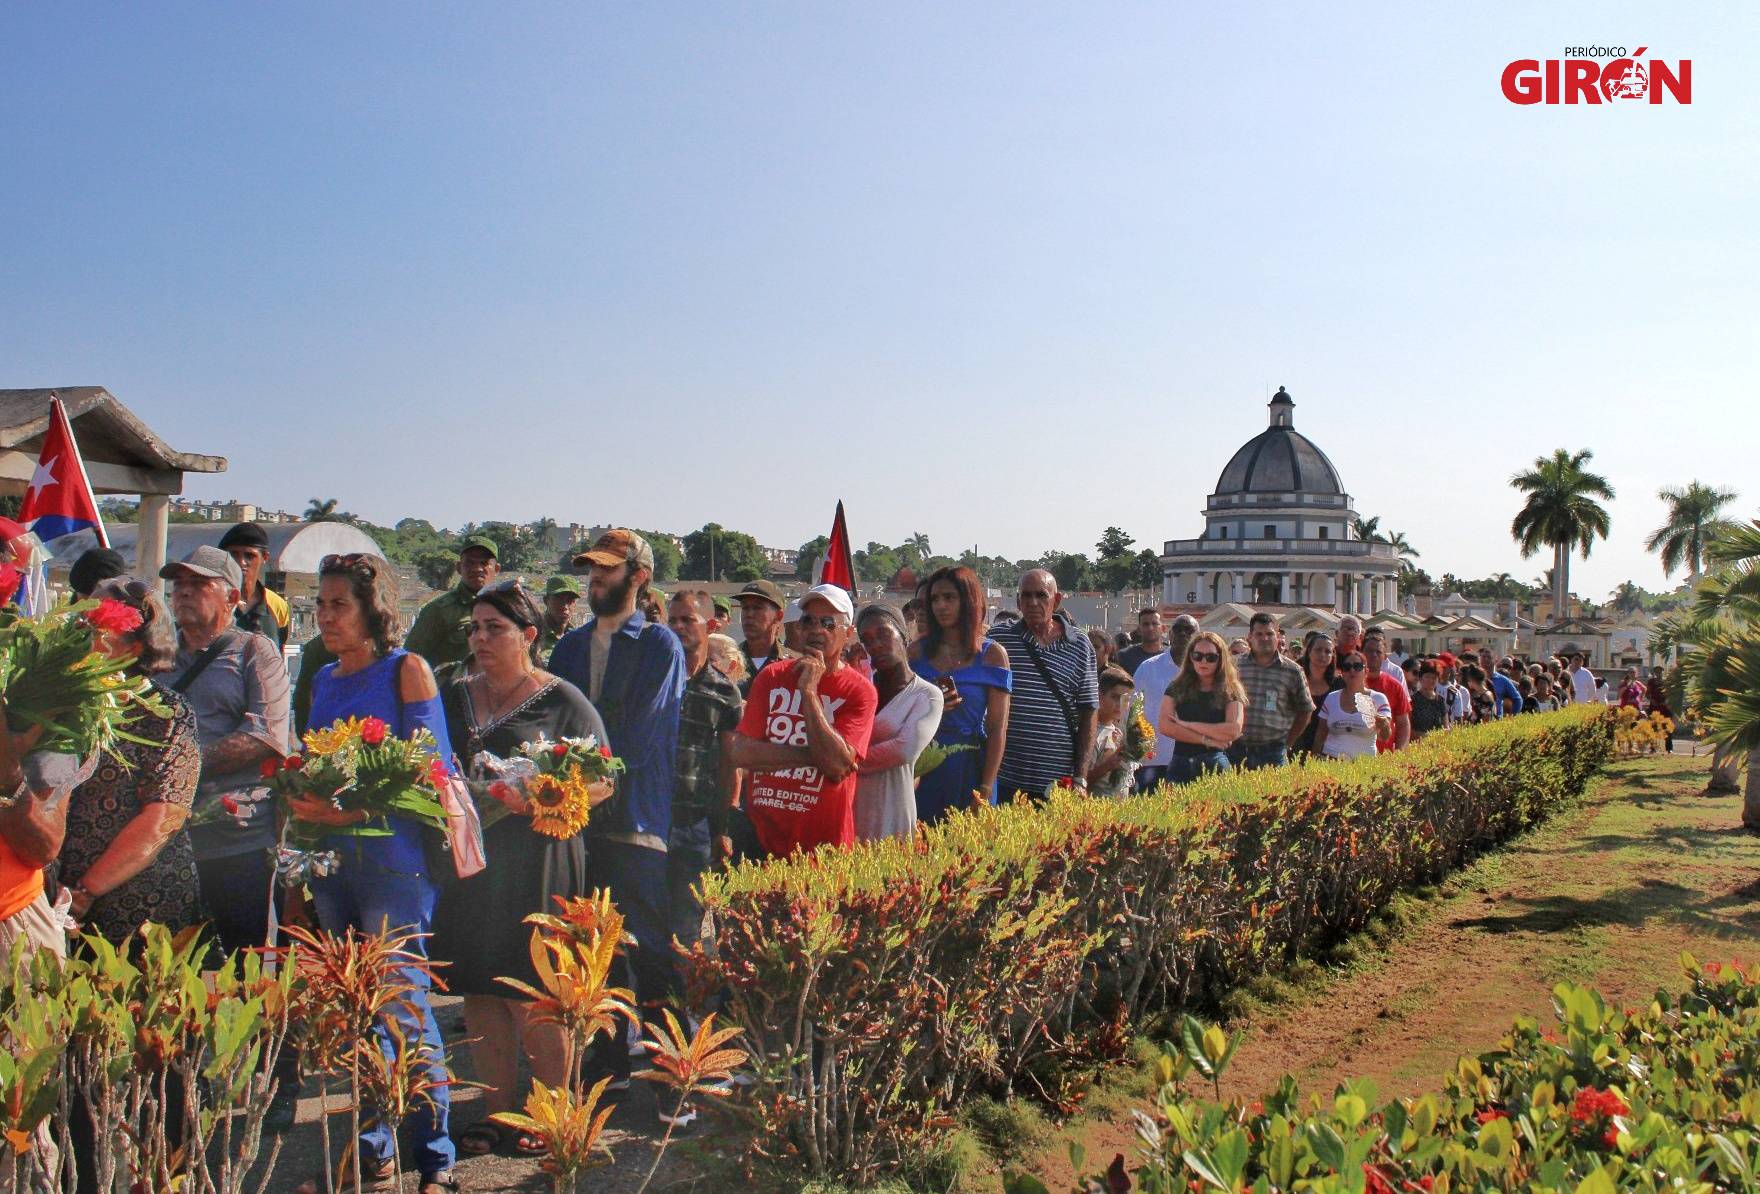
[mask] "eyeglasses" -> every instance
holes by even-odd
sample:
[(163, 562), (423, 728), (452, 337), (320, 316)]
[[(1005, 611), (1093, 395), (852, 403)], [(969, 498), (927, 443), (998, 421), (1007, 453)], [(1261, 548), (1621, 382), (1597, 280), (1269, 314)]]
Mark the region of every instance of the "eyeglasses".
[(1339, 670), (1347, 672), (1356, 672), (1366, 670), (1366, 663), (1361, 661), (1339, 664)]
[(798, 620), (803, 628), (816, 626), (828, 632), (836, 630), (841, 624), (838, 615), (813, 615), (801, 614)]
[(1187, 656), (1192, 662), (1215, 663), (1219, 662), (1220, 658), (1219, 654), (1215, 652), (1192, 652)]

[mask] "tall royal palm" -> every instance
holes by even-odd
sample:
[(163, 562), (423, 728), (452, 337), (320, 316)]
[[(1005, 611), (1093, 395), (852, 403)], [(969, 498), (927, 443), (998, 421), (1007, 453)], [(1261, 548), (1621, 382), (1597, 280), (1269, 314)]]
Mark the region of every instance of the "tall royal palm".
[(1604, 478), (1585, 469), (1593, 454), (1587, 449), (1572, 453), (1561, 447), (1550, 456), (1537, 458), (1532, 468), (1513, 477), (1512, 484), (1528, 498), (1512, 522), (1511, 531), (1525, 557), (1534, 555), (1542, 546), (1550, 546), (1555, 554), (1552, 581), (1554, 618), (1563, 617), (1569, 588), (1569, 555), (1574, 547), (1587, 559), (1595, 537), (1607, 538), (1611, 519), (1597, 500), (1612, 500), (1615, 492)]
[(1686, 566), (1688, 583), (1696, 582), (1702, 570), (1706, 547), (1712, 538), (1731, 529), (1735, 524), (1721, 516), (1723, 509), (1738, 497), (1735, 492), (1705, 485), (1695, 480), (1683, 488), (1663, 488), (1658, 495), (1668, 506), (1667, 520), (1646, 539), (1646, 549), (1660, 554), (1665, 575), (1671, 575), (1681, 564)]

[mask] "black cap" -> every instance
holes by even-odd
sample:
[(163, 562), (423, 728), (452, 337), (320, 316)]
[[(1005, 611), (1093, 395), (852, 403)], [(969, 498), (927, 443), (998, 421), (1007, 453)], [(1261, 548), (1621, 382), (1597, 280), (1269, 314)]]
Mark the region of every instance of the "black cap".
[(82, 598), (88, 597), (96, 586), (104, 580), (127, 574), (128, 568), (124, 558), (117, 552), (108, 548), (94, 547), (82, 554), (72, 566), (69, 576), (69, 584), (73, 591)]
[(268, 537), (262, 526), (256, 523), (240, 523), (230, 528), (219, 541), (219, 546), (223, 551), (234, 547), (250, 547), (268, 550)]

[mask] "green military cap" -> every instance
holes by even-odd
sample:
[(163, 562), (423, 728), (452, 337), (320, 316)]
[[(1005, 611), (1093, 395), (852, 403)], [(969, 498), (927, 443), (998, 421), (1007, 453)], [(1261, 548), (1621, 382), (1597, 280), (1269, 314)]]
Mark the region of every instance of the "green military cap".
[(545, 596), (550, 597), (559, 594), (571, 594), (579, 597), (582, 593), (578, 579), (571, 575), (557, 574), (548, 578), (545, 588)]
[(731, 601), (725, 596), (714, 596), (712, 600), (713, 608), (718, 615), (727, 618), (731, 618), (732, 614)]
[(479, 535), (473, 535), (464, 539), (458, 550), (461, 557), (464, 552), (473, 548), (479, 548), (488, 552), (491, 557), (498, 559), (498, 547), (495, 541), (487, 536)]

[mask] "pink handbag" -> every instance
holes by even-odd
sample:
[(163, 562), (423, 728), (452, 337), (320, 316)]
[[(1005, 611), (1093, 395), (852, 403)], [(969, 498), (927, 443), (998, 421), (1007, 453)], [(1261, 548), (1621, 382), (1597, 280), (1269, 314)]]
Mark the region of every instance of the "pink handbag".
[(457, 877), (461, 879), (470, 878), (486, 867), (486, 853), (482, 827), (476, 804), (464, 780), (455, 772), (439, 791), (439, 801), (448, 819), (447, 838)]

